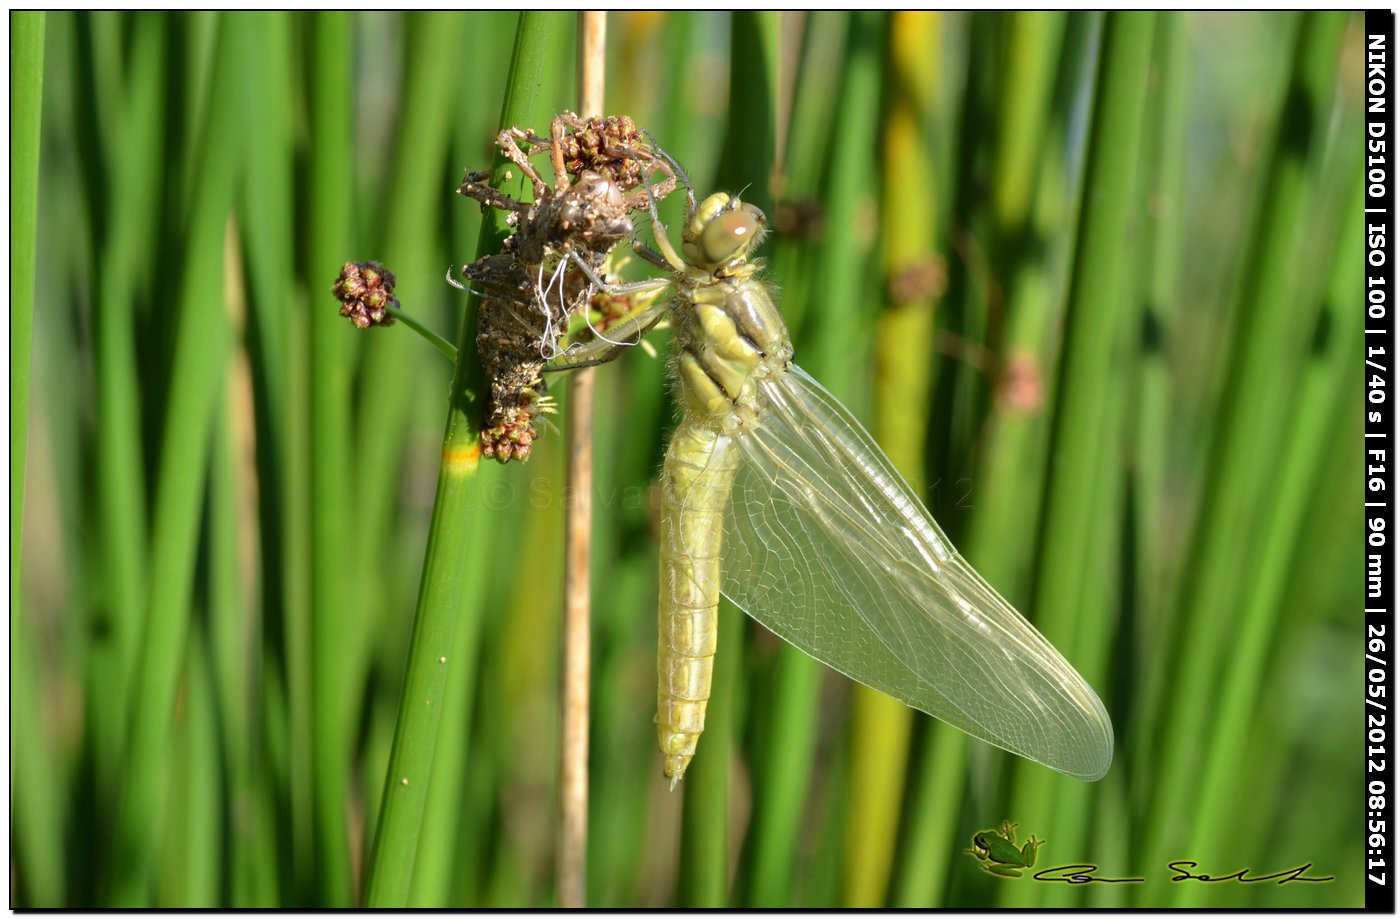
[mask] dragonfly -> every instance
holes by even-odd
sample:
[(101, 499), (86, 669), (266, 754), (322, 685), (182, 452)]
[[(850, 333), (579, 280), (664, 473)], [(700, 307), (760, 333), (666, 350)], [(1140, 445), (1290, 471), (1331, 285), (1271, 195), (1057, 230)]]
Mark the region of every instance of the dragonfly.
[[(1080, 779), (1094, 781), (1106, 774), (1114, 752), (1112, 723), (1096, 693), (1074, 667), (958, 553), (916, 494), (853, 414), (794, 362), (792, 342), (755, 253), (766, 231), (766, 217), (759, 208), (725, 192), (698, 201), (684, 170), (659, 148), (686, 189), (686, 211), (678, 253), (652, 199), (650, 209), (657, 251), (637, 244), (638, 252), (670, 276), (614, 285), (588, 272), (606, 296), (648, 298), (625, 326), (639, 336), (668, 313), (675, 337), (673, 382), (683, 414), (667, 448), (662, 473), (657, 727), (665, 774), (674, 789), (697, 750), (710, 695), (721, 593), (766, 628), (831, 668), (1000, 748)], [(554, 368), (610, 359), (618, 354), (594, 340), (566, 351)]]

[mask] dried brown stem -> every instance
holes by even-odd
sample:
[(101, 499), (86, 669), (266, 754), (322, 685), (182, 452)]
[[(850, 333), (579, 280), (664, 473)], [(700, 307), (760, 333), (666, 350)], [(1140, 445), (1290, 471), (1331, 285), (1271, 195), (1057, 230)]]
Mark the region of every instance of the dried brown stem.
[[(567, 478), (572, 501), (567, 503), (565, 609), (560, 792), (561, 816), (558, 857), (558, 903), (563, 908), (582, 908), (586, 903), (586, 850), (588, 811), (588, 760), (590, 676), (590, 550), (593, 466), (592, 443), (594, 420), (594, 370), (590, 368), (572, 373), (568, 386), (566, 430)], [(603, 114), (606, 12), (585, 10), (579, 14), (580, 113), (585, 117)]]

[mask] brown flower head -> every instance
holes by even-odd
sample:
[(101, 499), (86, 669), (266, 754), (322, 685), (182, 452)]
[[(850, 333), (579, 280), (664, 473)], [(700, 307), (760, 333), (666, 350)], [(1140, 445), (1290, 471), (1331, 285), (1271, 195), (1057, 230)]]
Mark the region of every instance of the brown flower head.
[(363, 329), (372, 326), (388, 326), (394, 323), (394, 316), (389, 310), (398, 308), (399, 303), (393, 292), (396, 281), (395, 275), (376, 262), (346, 262), (331, 291), (341, 303), (340, 315), (347, 317), (357, 327)]
[(597, 172), (609, 178), (625, 191), (642, 184), (642, 164), (628, 153), (641, 141), (641, 133), (631, 118), (625, 115), (588, 118), (571, 134), (565, 136), (561, 145), (566, 171), (575, 178), (585, 171)]
[(483, 429), (481, 435), (484, 455), (504, 464), (512, 460), (521, 461), (528, 459), (536, 433), (529, 417), (522, 414)]

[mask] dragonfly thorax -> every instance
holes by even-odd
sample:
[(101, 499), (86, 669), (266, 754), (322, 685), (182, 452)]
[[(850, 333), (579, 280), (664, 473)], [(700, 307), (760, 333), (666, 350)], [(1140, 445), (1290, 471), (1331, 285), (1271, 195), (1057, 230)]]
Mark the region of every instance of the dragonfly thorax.
[(678, 343), (677, 374), (681, 400), (688, 412), (715, 430), (731, 432), (753, 418), (757, 404), (754, 392), (755, 383), (773, 373), (785, 371), (793, 353), (785, 326), (767, 287), (746, 271), (743, 276), (685, 285), (679, 296), (675, 319)]

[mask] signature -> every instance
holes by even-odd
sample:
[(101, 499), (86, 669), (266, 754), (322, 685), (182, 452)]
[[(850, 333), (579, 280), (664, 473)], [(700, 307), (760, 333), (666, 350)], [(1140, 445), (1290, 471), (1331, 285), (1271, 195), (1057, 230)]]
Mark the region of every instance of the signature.
[(1099, 876), (1094, 873), (1099, 870), (1098, 866), (1086, 863), (1065, 865), (1049, 868), (1037, 872), (1032, 876), (1035, 880), (1051, 882), (1062, 882), (1068, 884), (1105, 883), (1142, 883), (1147, 879), (1139, 877), (1117, 878)]
[(1310, 862), (1296, 867), (1266, 875), (1250, 876), (1248, 867), (1229, 875), (1213, 876), (1206, 874), (1195, 874), (1185, 869), (1198, 867), (1198, 863), (1193, 861), (1174, 861), (1167, 864), (1168, 868), (1174, 872), (1173, 882), (1192, 880), (1210, 883), (1233, 880), (1243, 883), (1255, 883), (1272, 880), (1281, 885), (1295, 881), (1310, 882), (1329, 882), (1334, 880), (1334, 876), (1318, 877), (1305, 877), (1303, 873), (1313, 866)]
[[(1333, 881), (1334, 876), (1318, 877), (1305, 876), (1305, 872), (1314, 866), (1311, 862), (1296, 867), (1264, 875), (1252, 875), (1247, 867), (1230, 874), (1215, 876), (1204, 873), (1195, 873), (1191, 870), (1200, 867), (1196, 861), (1181, 860), (1170, 862), (1167, 866), (1173, 873), (1171, 882), (1193, 881), (1212, 883), (1231, 881), (1242, 883), (1256, 883), (1273, 880), (1280, 886), (1294, 881), (1321, 883)], [(1039, 881), (1064, 883), (1073, 885), (1095, 883), (1143, 883), (1147, 879), (1140, 877), (1109, 877), (1097, 875), (1099, 867), (1089, 863), (1064, 865), (1044, 869), (1035, 873), (1032, 878)]]

